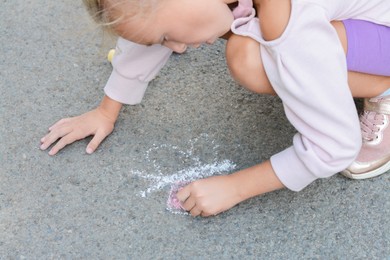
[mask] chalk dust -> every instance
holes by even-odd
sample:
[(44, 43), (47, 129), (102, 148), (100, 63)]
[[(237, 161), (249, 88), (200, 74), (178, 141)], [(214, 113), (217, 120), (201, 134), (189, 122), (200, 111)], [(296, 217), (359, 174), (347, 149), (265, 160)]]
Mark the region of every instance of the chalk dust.
[[(192, 139), (187, 143), (189, 147), (185, 150), (176, 146), (168, 144), (152, 145), (154, 146), (145, 152), (145, 156), (146, 162), (150, 164), (154, 170), (153, 172), (149, 172), (136, 170), (131, 171), (132, 175), (137, 176), (148, 181), (150, 186), (140, 191), (137, 195), (145, 197), (149, 194), (163, 189), (168, 186), (177, 185), (177, 183), (188, 183), (198, 179), (218, 175), (225, 174), (233, 170), (237, 166), (229, 160), (220, 160), (214, 159), (213, 163), (205, 163), (197, 156), (194, 154), (199, 154), (199, 147), (202, 149), (217, 150), (219, 146), (214, 141), (210, 141), (207, 134), (204, 134), (199, 137)], [(185, 160), (187, 165), (181, 169), (173, 172), (166, 172), (166, 168), (160, 166), (165, 162), (162, 162), (159, 156), (155, 156), (153, 155), (165, 153), (179, 158), (171, 158), (177, 164)], [(181, 168), (176, 165), (176, 168)]]

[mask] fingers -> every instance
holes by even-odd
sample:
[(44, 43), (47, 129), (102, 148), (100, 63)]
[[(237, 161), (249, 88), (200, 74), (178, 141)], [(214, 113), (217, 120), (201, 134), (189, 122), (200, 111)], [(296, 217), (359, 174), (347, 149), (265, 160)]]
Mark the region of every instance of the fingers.
[(190, 185), (188, 185), (186, 186), (180, 190), (178, 192), (176, 195), (178, 199), (181, 203), (182, 208), (188, 212), (194, 217), (200, 215), (202, 211), (197, 207), (196, 208), (196, 204), (195, 197), (190, 195), (192, 194), (190, 193), (191, 189)]
[(79, 137), (73, 132), (68, 132), (68, 134), (62, 137), (52, 148), (49, 152), (49, 155), (54, 155), (57, 153), (67, 145), (73, 143), (73, 142), (82, 138), (84, 137)]
[(86, 151), (88, 154), (92, 154), (97, 148), (100, 144), (107, 136), (108, 134), (103, 133), (101, 132), (97, 132), (89, 143), (86, 149)]
[(72, 130), (72, 128), (68, 127), (57, 127), (49, 132), (48, 134), (41, 139), (41, 144), (40, 149), (45, 150), (56, 141), (60, 138), (61, 138), (69, 134)]
[(195, 196), (192, 196), (188, 197), (183, 203), (182, 201), (182, 206), (185, 210), (190, 212), (196, 205), (196, 201), (194, 197)]
[(183, 203), (184, 202), (190, 197), (190, 192), (191, 190), (190, 185), (186, 185), (186, 186), (182, 188), (178, 191), (176, 195), (179, 201)]
[(57, 142), (48, 153), (51, 155), (55, 155), (56, 153), (67, 145), (91, 135), (95, 135), (85, 150), (89, 154), (93, 153), (104, 139), (114, 130), (114, 122), (101, 113), (99, 109), (95, 109), (78, 116), (60, 120), (54, 124), (49, 129), (49, 133), (41, 139), (40, 149), (45, 150), (54, 143)]
[(203, 215), (202, 214), (202, 210), (195, 206), (194, 208), (190, 210), (190, 214), (194, 217)]
[(198, 216), (202, 214), (202, 209), (196, 205), (196, 200), (194, 196), (191, 196), (187, 198), (183, 204), (182, 202), (182, 207), (187, 211), (194, 217)]
[(49, 127), (49, 131), (51, 131), (57, 127), (59, 127), (59, 126), (64, 124), (70, 121), (70, 118), (65, 118), (63, 119), (62, 119), (56, 122), (56, 123)]
[(70, 118), (66, 118), (58, 121), (56, 123), (49, 127), (49, 133), (44, 136), (45, 137), (41, 138), (41, 144), (40, 149), (44, 150), (46, 149), (59, 138), (60, 138), (65, 135), (70, 131), (70, 129), (65, 127), (67, 122), (69, 122)]
[(191, 194), (191, 190), (193, 189), (193, 184), (189, 184), (177, 192), (179, 193), (175, 194), (181, 203), (183, 209), (190, 213), (193, 217), (200, 216), (210, 216), (204, 212), (203, 213), (203, 209), (201, 206), (202, 204), (197, 197), (193, 194)]
[(45, 150), (53, 144), (58, 140), (58, 142), (49, 150), (49, 155), (54, 155), (56, 154), (67, 145), (72, 143), (77, 140), (79, 140), (88, 136), (92, 134), (89, 130), (85, 131), (80, 130), (83, 128), (77, 128), (77, 120), (74, 118), (67, 118), (59, 121), (53, 125), (49, 129), (49, 133), (43, 137), (40, 141), (41, 141), (40, 149)]

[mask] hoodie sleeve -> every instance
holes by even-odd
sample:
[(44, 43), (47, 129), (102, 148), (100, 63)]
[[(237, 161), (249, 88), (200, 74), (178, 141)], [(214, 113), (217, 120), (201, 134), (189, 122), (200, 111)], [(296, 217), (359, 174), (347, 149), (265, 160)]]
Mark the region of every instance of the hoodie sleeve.
[(292, 8), (289, 24), (281, 37), (273, 41), (265, 41), (261, 36), (258, 19), (253, 17), (248, 21), (240, 20), (234, 23), (232, 27), (233, 32), (251, 37), (261, 43), (261, 54), (265, 69), (272, 85), (282, 101), (287, 118), (298, 131), (294, 137), (292, 146), (271, 157), (271, 164), (280, 181), (288, 188), (295, 191), (299, 191), (318, 178), (326, 178), (348, 167), (357, 155), (361, 145), (360, 127), (356, 109), (347, 81), (346, 58), (336, 32), (331, 25), (325, 12), (321, 7), (314, 5), (294, 4)]
[(172, 52), (170, 49), (158, 44), (150, 46), (141, 45), (119, 38), (117, 42), (116, 51), (112, 62), (113, 70), (104, 89), (106, 95), (119, 102), (132, 105), (140, 103), (143, 97), (149, 82), (154, 79), (157, 74), (166, 63)]

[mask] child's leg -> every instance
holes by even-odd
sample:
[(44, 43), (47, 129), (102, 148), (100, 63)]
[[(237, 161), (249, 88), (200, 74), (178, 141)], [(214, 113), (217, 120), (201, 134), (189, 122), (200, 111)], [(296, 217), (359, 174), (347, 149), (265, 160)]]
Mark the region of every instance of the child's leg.
[[(372, 98), (365, 98), (364, 110), (360, 118), (363, 145), (358, 156), (351, 166), (342, 172), (345, 176), (355, 179), (364, 179), (381, 175), (390, 169), (390, 82), (384, 82), (385, 89), (381, 96)], [(355, 20), (347, 20), (343, 22), (348, 40), (347, 61), (349, 70), (360, 72), (359, 75), (368, 75), (363, 73), (369, 73), (390, 76), (390, 28), (363, 21)], [(368, 81), (365, 89), (370, 90), (371, 86)]]
[[(346, 27), (341, 21), (332, 23), (338, 34), (342, 45), (347, 53), (347, 64), (349, 69), (348, 78), (351, 91), (354, 97), (360, 97), (371, 98), (365, 100), (365, 110), (360, 119), (363, 141), (363, 146), (356, 160), (349, 168), (342, 172), (347, 177), (358, 179), (364, 179), (380, 175), (390, 169), (390, 95), (389, 91), (390, 83), (390, 69), (390, 28), (371, 23), (349, 20)], [(249, 90), (259, 93), (275, 94), (267, 77), (261, 60), (259, 43), (247, 37), (232, 35), (226, 46), (226, 56), (229, 69), (234, 79)], [(359, 40), (364, 41), (368, 34), (370, 39), (370, 45), (359, 44)], [(375, 73), (380, 75), (373, 75), (368, 73)], [(377, 34), (372, 34), (373, 30)], [(365, 63), (374, 63), (373, 65)], [(372, 98), (380, 95), (380, 97)]]
[(345, 28), (346, 34), (348, 40), (347, 59), (348, 70), (358, 72), (377, 75), (390, 76), (390, 27), (388, 27), (360, 20), (346, 20), (342, 22)]
[[(233, 78), (242, 86), (256, 93), (265, 94), (275, 94), (275, 93), (267, 77), (262, 63), (259, 43), (248, 37), (235, 35), (231, 35), (226, 46), (226, 56), (228, 67)], [(389, 88), (390, 84), (390, 77), (349, 71), (348, 78), (351, 91), (354, 97), (374, 97), (381, 94)], [(347, 35), (342, 22), (334, 22), (333, 25), (338, 33), (341, 42), (344, 47), (345, 51), (347, 51)], [(381, 31), (381, 33), (389, 33), (385, 31)], [(386, 47), (389, 48), (390, 44)]]
[[(332, 23), (336, 30), (347, 57), (347, 66), (349, 71), (348, 76), (349, 86), (354, 97), (362, 97), (366, 98), (378, 96), (389, 88), (390, 84), (390, 67), (385, 65), (390, 63), (390, 28), (368, 22), (357, 20), (348, 20), (342, 22), (336, 21)], [(371, 35), (371, 31), (377, 31), (376, 36), (370, 37), (370, 44), (359, 44), (368, 40), (365, 38)], [(364, 28), (359, 28), (362, 24)], [(375, 64), (378, 59), (379, 64)], [(381, 48), (382, 52), (378, 51)], [(365, 63), (372, 63), (372, 65)]]
[(226, 57), (227, 63), (231, 76), (242, 86), (253, 92), (263, 94), (276, 94), (271, 85), (266, 74), (262, 63), (259, 43), (251, 38), (232, 34), (229, 38), (226, 45)]

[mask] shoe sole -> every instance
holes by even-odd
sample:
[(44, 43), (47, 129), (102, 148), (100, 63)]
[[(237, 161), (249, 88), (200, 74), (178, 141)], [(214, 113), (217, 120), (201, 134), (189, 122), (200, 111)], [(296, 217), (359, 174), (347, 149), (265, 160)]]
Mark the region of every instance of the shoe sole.
[(360, 180), (365, 179), (372, 178), (380, 175), (386, 173), (389, 169), (390, 171), (390, 161), (378, 168), (369, 172), (357, 174), (351, 173), (350, 171), (346, 170), (342, 171), (341, 174), (346, 177), (352, 179)]

